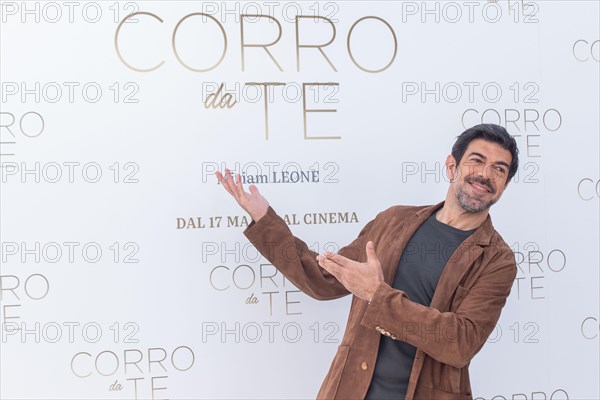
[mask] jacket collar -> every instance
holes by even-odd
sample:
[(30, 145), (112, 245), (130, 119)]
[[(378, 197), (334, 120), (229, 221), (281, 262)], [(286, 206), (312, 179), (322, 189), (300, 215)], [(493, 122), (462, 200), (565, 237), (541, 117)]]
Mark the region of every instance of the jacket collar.
[[(480, 225), (472, 235), (470, 239), (473, 243), (484, 246), (488, 246), (491, 242), (491, 238), (495, 230), (492, 223), (491, 217), (488, 212), (486, 220)], [(415, 212), (419, 220), (425, 220), (435, 212), (443, 207), (445, 201), (442, 201), (434, 205), (424, 207)]]

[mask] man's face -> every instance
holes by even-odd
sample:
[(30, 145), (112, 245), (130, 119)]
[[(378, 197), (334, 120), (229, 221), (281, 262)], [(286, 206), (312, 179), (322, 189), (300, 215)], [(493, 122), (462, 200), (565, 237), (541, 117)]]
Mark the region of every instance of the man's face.
[(476, 139), (470, 142), (458, 166), (453, 156), (448, 156), (446, 163), (449, 168), (448, 174), (458, 203), (466, 212), (475, 213), (486, 210), (499, 200), (508, 183), (507, 179), (512, 158), (511, 153), (498, 144), (481, 139)]

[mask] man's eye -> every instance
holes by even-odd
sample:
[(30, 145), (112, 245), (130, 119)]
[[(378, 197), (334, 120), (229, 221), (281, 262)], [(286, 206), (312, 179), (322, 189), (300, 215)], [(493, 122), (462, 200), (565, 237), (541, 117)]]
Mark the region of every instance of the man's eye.
[(506, 173), (505, 169), (501, 167), (497, 167), (496, 169), (499, 173), (504, 174)]

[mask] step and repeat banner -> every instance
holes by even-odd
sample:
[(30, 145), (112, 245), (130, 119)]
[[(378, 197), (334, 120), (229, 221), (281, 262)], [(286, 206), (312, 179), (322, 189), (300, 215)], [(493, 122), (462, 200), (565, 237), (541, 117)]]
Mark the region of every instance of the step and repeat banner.
[(242, 232), (251, 220), (216, 180), (214, 172), (230, 168), (261, 191), (294, 232), (315, 251), (336, 250), (349, 243), (377, 213), (394, 204), (423, 205), (443, 201), (449, 184), (443, 165), (457, 134), (483, 121), (503, 125), (518, 141), (521, 163), (517, 174), (491, 212), (495, 227), (514, 251), (519, 271), (501, 319), (470, 367), (474, 398), (502, 400), (599, 399), (599, 391), (600, 30), (598, 1), (489, 1), (207, 2), (187, 1), (0, 1), (0, 149), (1, 249), (0, 284), (0, 398), (9, 399), (313, 399), (343, 336), (350, 298), (320, 303), (297, 290), (247, 241)]

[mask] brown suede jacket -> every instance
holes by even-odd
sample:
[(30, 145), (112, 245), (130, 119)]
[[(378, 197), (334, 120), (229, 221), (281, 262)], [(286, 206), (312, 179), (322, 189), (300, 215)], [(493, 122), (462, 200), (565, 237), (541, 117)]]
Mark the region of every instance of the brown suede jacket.
[[(391, 287), (403, 251), (412, 234), (430, 215), (443, 206), (443, 202), (432, 206), (394, 206), (382, 212), (365, 226), (353, 242), (339, 251), (342, 256), (361, 262), (366, 261), (365, 244), (372, 239), (386, 279), (378, 288), (370, 303), (353, 296), (345, 334), (317, 397), (321, 399), (363, 399), (369, 387), (382, 334), (415, 346), (417, 350), (410, 377), (406, 400), (465, 400), (472, 399), (468, 368), (470, 361), (481, 348), (494, 328), (511, 289), (517, 270), (514, 254), (494, 228), (490, 216), (453, 253), (441, 275), (430, 306), (426, 307), (410, 300), (403, 291)], [(243, 232), (257, 249), (297, 287), (311, 297), (322, 300), (338, 298), (350, 294), (335, 278), (317, 264), (316, 255), (304, 242), (293, 236), (287, 224), (269, 207), (267, 214), (257, 222), (252, 222)]]

